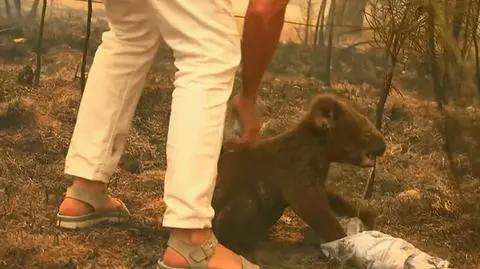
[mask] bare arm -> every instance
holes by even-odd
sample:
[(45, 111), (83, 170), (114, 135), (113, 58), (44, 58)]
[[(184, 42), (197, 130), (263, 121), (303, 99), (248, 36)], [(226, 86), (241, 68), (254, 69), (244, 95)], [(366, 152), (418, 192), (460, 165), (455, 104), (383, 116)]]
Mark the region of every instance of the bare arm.
[(266, 69), (270, 62), (279, 40), (284, 21), (286, 6), (290, 0), (250, 0), (246, 13), (245, 18), (242, 39), (242, 74), (243, 88), (242, 95), (247, 99), (255, 102), (257, 98), (259, 85)]
[(240, 138), (225, 143), (225, 148), (238, 149), (248, 147), (258, 140), (261, 124), (256, 105), (257, 101), (258, 91), (261, 80), (268, 65), (271, 60), (274, 51), (278, 43), (281, 31), (283, 27), (286, 6), (289, 0), (250, 0), (246, 13), (245, 18), (242, 40), (242, 73), (243, 89), (238, 95), (234, 97), (234, 105), (238, 113), (242, 126), (242, 134)]

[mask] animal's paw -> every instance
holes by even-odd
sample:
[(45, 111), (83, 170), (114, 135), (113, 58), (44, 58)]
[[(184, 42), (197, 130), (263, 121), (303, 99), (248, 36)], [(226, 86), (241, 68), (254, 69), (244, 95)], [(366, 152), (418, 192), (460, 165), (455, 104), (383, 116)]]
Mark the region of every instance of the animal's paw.
[(364, 207), (362, 208), (361, 208), (359, 213), (359, 217), (362, 221), (365, 226), (366, 230), (374, 230), (376, 222), (377, 214), (371, 207)]

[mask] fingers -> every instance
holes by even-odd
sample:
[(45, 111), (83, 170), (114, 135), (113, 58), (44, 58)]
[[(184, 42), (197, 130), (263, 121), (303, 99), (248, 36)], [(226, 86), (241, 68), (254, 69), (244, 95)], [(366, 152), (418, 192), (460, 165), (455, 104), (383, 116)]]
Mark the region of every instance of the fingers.
[(252, 147), (260, 138), (259, 131), (251, 131), (249, 132), (244, 132), (241, 137), (230, 140), (225, 143), (224, 146), (227, 149), (233, 150), (237, 150), (246, 149)]
[(246, 149), (250, 147), (256, 143), (260, 138), (260, 134), (261, 124), (257, 110), (256, 103), (253, 103), (249, 100), (245, 99), (238, 95), (233, 98), (233, 109), (236, 113), (242, 130), (241, 132), (241, 136), (237, 138), (233, 138), (225, 143), (223, 148), (235, 150)]
[(225, 143), (224, 146), (226, 149), (233, 150), (240, 150), (249, 148), (253, 145), (254, 141), (250, 141), (242, 137), (240, 138), (233, 139)]

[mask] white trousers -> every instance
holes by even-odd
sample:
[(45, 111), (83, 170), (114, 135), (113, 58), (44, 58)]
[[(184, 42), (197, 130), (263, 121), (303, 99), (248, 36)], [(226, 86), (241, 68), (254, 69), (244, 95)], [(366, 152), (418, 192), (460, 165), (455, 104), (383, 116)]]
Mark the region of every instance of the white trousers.
[(205, 0), (201, 1), (181, 0), (105, 0), (105, 8), (110, 30), (104, 33), (91, 67), (65, 163), (65, 173), (74, 176), (107, 183), (121, 157), (145, 80), (162, 37), (174, 51), (175, 65), (178, 69), (175, 77), (166, 152), (167, 156), (167, 167), (164, 192), (164, 200), (167, 207), (163, 221), (164, 227), (185, 228), (210, 228), (214, 212), (211, 203), (217, 172), (217, 163), (221, 147), (227, 99), (231, 96), (235, 73), (240, 63), (240, 39), (233, 13), (231, 0)]

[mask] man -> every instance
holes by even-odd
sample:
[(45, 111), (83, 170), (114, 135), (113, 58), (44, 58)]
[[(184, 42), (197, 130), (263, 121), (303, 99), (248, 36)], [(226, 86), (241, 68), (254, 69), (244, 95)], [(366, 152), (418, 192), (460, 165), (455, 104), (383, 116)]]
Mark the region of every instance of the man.
[(211, 203), (217, 170), (217, 164), (221, 146), (227, 100), (231, 94), (235, 74), (242, 52), (243, 80), (243, 91), (233, 99), (243, 127), (243, 134), (233, 145), (238, 148), (248, 147), (257, 139), (260, 125), (256, 104), (257, 94), (260, 82), (278, 41), (283, 23), (287, 0), (250, 0), (245, 21), (241, 49), (230, 0), (191, 1), (183, 0), (105, 0), (106, 15), (111, 29), (104, 34), (94, 59), (80, 106), (77, 121), (65, 163), (65, 173), (75, 178), (59, 208), (57, 225), (66, 228), (81, 228), (90, 226), (105, 220), (116, 221), (128, 216), (128, 210), (121, 201), (107, 194), (107, 184), (123, 152), (133, 116), (161, 37), (173, 49), (177, 71), (175, 78), (167, 145), (167, 168), (165, 182), (164, 200), (167, 207), (162, 224), (171, 230), (168, 247), (157, 268), (194, 268), (223, 269), (258, 268), (216, 242), (211, 230), (211, 223), (214, 213)]

